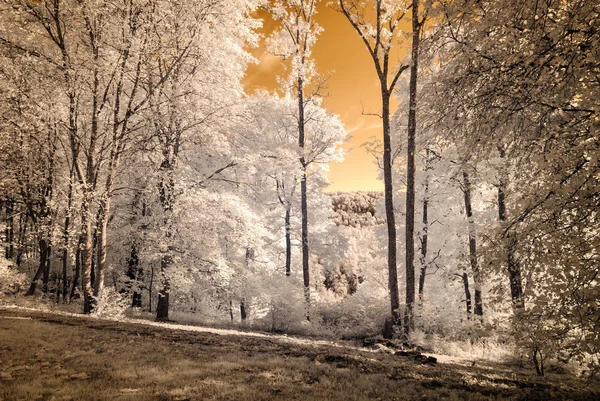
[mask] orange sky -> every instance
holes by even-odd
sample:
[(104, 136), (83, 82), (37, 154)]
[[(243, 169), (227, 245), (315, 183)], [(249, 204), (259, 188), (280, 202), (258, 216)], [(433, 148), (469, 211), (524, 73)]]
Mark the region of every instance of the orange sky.
[[(324, 75), (331, 74), (327, 82), (327, 90), (328, 96), (324, 98), (324, 105), (327, 110), (340, 116), (351, 139), (342, 146), (348, 151), (342, 163), (331, 163), (329, 177), (331, 184), (327, 191), (383, 191), (383, 181), (377, 179), (377, 170), (372, 157), (360, 146), (372, 136), (382, 139), (381, 121), (379, 117), (362, 115), (363, 105), (365, 112), (380, 113), (381, 104), (379, 86), (372, 59), (368, 53), (364, 44), (343, 15), (327, 7), (324, 1), (319, 4), (316, 20), (324, 29), (313, 50), (313, 56), (316, 62), (318, 72)], [(258, 89), (272, 90), (278, 87), (276, 77), (283, 73), (281, 58), (270, 55), (262, 45), (252, 53), (259, 59), (259, 64), (250, 66), (244, 82), (246, 89), (250, 93)], [(274, 29), (275, 23), (266, 15), (263, 32), (268, 33)], [(397, 102), (392, 99), (392, 112), (396, 110)], [(391, 60), (399, 60), (397, 53)]]

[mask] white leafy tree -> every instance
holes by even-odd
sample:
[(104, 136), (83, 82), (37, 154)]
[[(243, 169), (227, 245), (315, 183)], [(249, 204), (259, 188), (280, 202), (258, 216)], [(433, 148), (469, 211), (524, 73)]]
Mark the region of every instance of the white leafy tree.
[(550, 1), (543, 4), (527, 0), (511, 3), (499, 0), (482, 2), (444, 2), (445, 17), (436, 33), (445, 44), (439, 53), (440, 69), (432, 79), (428, 93), (428, 103), (440, 125), (473, 160), (480, 163), (487, 159), (495, 159), (499, 174), (492, 184), (496, 185), (499, 227), (492, 238), (504, 251), (487, 257), (507, 275), (514, 314), (517, 318), (516, 330), (524, 333), (538, 372), (542, 375), (544, 358), (562, 346), (574, 356), (596, 358), (598, 351), (597, 331), (590, 324), (598, 315), (589, 307), (590, 295), (598, 292), (595, 280), (598, 243), (596, 214), (590, 212), (597, 201), (597, 192), (590, 183), (598, 177), (598, 82), (594, 74), (598, 60), (597, 46), (598, 10), (589, 2), (570, 2)]
[(270, 46), (273, 53), (290, 59), (289, 73), (282, 81), (283, 89), (285, 93), (293, 94), (297, 104), (296, 123), (297, 128), (298, 146), (300, 150), (300, 161), (303, 171), (300, 180), (300, 187), (302, 227), (301, 232), (303, 280), (307, 309), (307, 320), (310, 320), (310, 283), (308, 213), (307, 194), (307, 167), (311, 163), (310, 156), (305, 150), (307, 143), (310, 139), (307, 132), (306, 125), (309, 120), (306, 108), (317, 99), (321, 82), (314, 82), (318, 77), (315, 68), (315, 64), (311, 56), (312, 49), (322, 29), (314, 19), (317, 9), (318, 0), (285, 0), (273, 2), (268, 8), (274, 19), (281, 23), (281, 28), (273, 33), (270, 39)]

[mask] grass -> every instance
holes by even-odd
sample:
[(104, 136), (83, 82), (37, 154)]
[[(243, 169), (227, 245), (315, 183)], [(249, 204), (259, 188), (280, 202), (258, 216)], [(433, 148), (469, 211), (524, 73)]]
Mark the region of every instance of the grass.
[(267, 338), (192, 332), (135, 324), (12, 309), (0, 309), (0, 400), (301, 400), (595, 400), (600, 399), (600, 387), (597, 382), (585, 381), (566, 375), (551, 375), (541, 378), (528, 371), (502, 366), (483, 366), (469, 367), (447, 364), (428, 366), (388, 354), (322, 345), (298, 345)]

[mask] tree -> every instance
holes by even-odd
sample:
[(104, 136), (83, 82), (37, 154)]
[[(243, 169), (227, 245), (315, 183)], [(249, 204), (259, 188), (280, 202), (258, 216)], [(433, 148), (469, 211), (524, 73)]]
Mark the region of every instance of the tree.
[(300, 153), (300, 161), (303, 170), (300, 185), (302, 228), (301, 232), (303, 280), (307, 309), (307, 320), (310, 320), (310, 277), (309, 254), (307, 182), (307, 175), (306, 171), (309, 163), (305, 150), (306, 140), (306, 107), (318, 95), (320, 83), (317, 88), (309, 91), (309, 86), (316, 76), (314, 61), (311, 58), (311, 51), (322, 29), (314, 20), (318, 0), (288, 0), (276, 2), (269, 8), (273, 17), (282, 24), (282, 29), (273, 34), (271, 43), (274, 53), (286, 58), (291, 57), (291, 66), (288, 79), (284, 80), (284, 90), (291, 93), (293, 91), (297, 100), (297, 119), (298, 145)]
[(469, 174), (466, 170), (462, 170), (462, 189), (464, 196), (465, 211), (467, 219), (468, 225), (469, 260), (469, 262), (473, 276), (474, 286), (474, 313), (479, 316), (483, 315), (481, 280), (481, 275), (478, 262), (476, 233), (475, 228), (475, 223), (472, 210), (471, 183)]
[[(121, 170), (120, 163), (123, 157), (139, 150), (140, 137), (147, 139), (149, 100), (174, 81), (182, 64), (200, 59), (198, 43), (202, 35), (216, 35), (227, 33), (232, 38), (228, 51), (242, 61), (239, 68), (221, 58), (214, 62), (220, 66), (212, 71), (222, 70), (226, 62), (231, 77), (238, 82), (231, 87), (232, 92), (240, 92), (239, 83), (248, 58), (238, 38), (252, 38), (252, 23), (238, 26), (248, 29), (235, 35), (229, 24), (247, 20), (246, 16), (251, 4), (240, 7), (236, 4), (223, 8), (220, 2), (205, 0), (185, 2), (176, 6), (160, 0), (153, 0), (151, 4), (130, 0), (119, 3), (97, 3), (85, 1), (47, 0), (42, 2), (20, 1), (6, 8), (8, 18), (3, 20), (0, 45), (8, 51), (21, 55), (23, 62), (37, 71), (46, 70), (46, 74), (39, 74), (48, 88), (54, 87), (53, 97), (45, 97), (40, 105), (54, 104), (56, 121), (48, 120), (56, 130), (57, 146), (67, 165), (71, 167), (77, 184), (67, 197), (76, 205), (79, 221), (75, 224), (81, 228), (80, 244), (85, 312), (91, 312), (104, 286), (111, 205)], [(66, 247), (68, 242), (69, 209), (66, 213), (62, 244)], [(25, 90), (22, 82), (15, 81), (11, 91)], [(167, 37), (176, 41), (178, 46), (172, 47)], [(173, 18), (157, 18), (164, 12)], [(217, 16), (226, 24), (215, 24)], [(169, 98), (172, 107), (178, 106)]]
[[(544, 346), (546, 355), (562, 347), (572, 347), (572, 355), (598, 354), (598, 338), (590, 323), (598, 317), (594, 308), (589, 308), (589, 294), (596, 293), (597, 285), (591, 278), (597, 274), (595, 264), (598, 246), (598, 236), (581, 231), (582, 224), (594, 231), (598, 224), (596, 213), (590, 213), (597, 201), (597, 191), (589, 184), (598, 177), (598, 142), (597, 138), (599, 85), (595, 77), (599, 54), (591, 49), (598, 44), (598, 7), (586, 1), (565, 2), (551, 1), (543, 3), (527, 0), (514, 3), (499, 0), (482, 2), (444, 2), (445, 15), (437, 33), (446, 43), (439, 54), (440, 68), (430, 83), (430, 104), (440, 124), (473, 159), (480, 162), (502, 152), (501, 162), (507, 169), (507, 180), (499, 185), (498, 204), (500, 226), (494, 233), (493, 240), (503, 248), (502, 254), (487, 255), (492, 265), (502, 269), (508, 282), (515, 314), (515, 330), (528, 333), (525, 339), (535, 357)], [(586, 337), (584, 351), (578, 338)]]
[(419, 263), (420, 267), (418, 291), (419, 303), (423, 304), (425, 281), (427, 273), (427, 268), (429, 263), (427, 259), (428, 255), (429, 235), (430, 224), (429, 217), (430, 190), (431, 172), (434, 169), (432, 165), (440, 156), (428, 146), (425, 151), (424, 181), (423, 186), (422, 213), (422, 234), (420, 238), (420, 256)]
[(408, 126), (407, 145), (407, 180), (406, 205), (405, 244), (406, 292), (406, 305), (404, 329), (407, 336), (414, 327), (413, 317), (414, 313), (415, 289), (414, 246), (414, 225), (415, 203), (415, 142), (417, 127), (417, 89), (419, 58), (419, 52), (421, 32), (423, 26), (425, 22), (426, 16), (421, 20), (419, 17), (419, 0), (413, 0), (411, 8), (412, 18), (412, 41), (410, 71), (409, 96)]
[[(392, 166), (392, 154), (390, 134), (390, 97), (402, 73), (409, 68), (409, 65), (400, 65), (394, 68), (390, 66), (390, 53), (400, 32), (400, 24), (408, 10), (404, 2), (389, 4), (380, 0), (376, 0), (374, 4), (364, 0), (339, 0), (338, 4), (339, 8), (363, 41), (372, 59), (379, 80), (382, 105), (381, 113), (383, 134), (383, 163), (385, 204), (388, 244), (388, 286), (390, 297), (390, 304), (394, 325), (400, 325), (400, 304), (398, 291), (396, 237), (396, 223), (393, 203)], [(374, 14), (375, 22), (369, 22), (370, 13)]]
[[(158, 205), (152, 209), (155, 227), (161, 227), (155, 240), (158, 246), (160, 263), (159, 276), (160, 284), (156, 320), (167, 320), (173, 279), (179, 276), (181, 253), (181, 222), (179, 218), (191, 192), (199, 191), (202, 197), (213, 182), (235, 184), (235, 179), (228, 180), (227, 175), (238, 163), (232, 135), (243, 92), (240, 82), (249, 58), (243, 47), (254, 40), (253, 19), (248, 16), (255, 4), (243, 2), (230, 2), (225, 6), (217, 0), (194, 1), (191, 10), (188, 4), (166, 4), (168, 18), (157, 19), (155, 30), (158, 36), (151, 41), (153, 58), (150, 62), (146, 91), (149, 95), (147, 117), (151, 123), (148, 152), (159, 161), (151, 168), (154, 172), (152, 180)], [(197, 255), (203, 260), (211, 259)]]
[[(298, 178), (303, 175), (305, 170), (298, 155), (297, 136), (297, 103), (295, 98), (289, 95), (282, 97), (260, 93), (249, 98), (247, 102), (247, 112), (238, 129), (240, 136), (237, 146), (248, 156), (240, 160), (240, 165), (251, 166), (252, 173), (237, 177), (247, 183), (257, 183), (260, 187), (255, 184), (243, 187), (253, 188), (249, 197), (252, 202), (262, 203), (268, 206), (275, 200), (284, 207), (285, 253), (285, 276), (295, 276), (291, 270), (293, 240), (295, 236), (296, 224), (291, 212), (292, 208), (298, 207), (298, 201), (295, 195)], [(306, 122), (305, 127), (306, 142), (303, 154), (307, 173), (312, 178), (307, 183), (307, 204), (310, 210), (309, 221), (314, 228), (315, 235), (311, 238), (314, 244), (318, 243), (317, 237), (327, 224), (327, 206), (322, 193), (327, 184), (326, 172), (328, 163), (334, 160), (341, 160), (343, 152), (338, 147), (347, 136), (338, 116), (329, 114), (316, 99), (305, 107)], [(273, 192), (264, 188), (265, 179), (275, 183)], [(274, 224), (273, 230), (280, 230), (280, 222)], [(278, 208), (274, 208), (279, 220), (282, 215)], [(314, 257), (319, 252), (316, 248), (310, 255)], [(273, 213), (265, 210), (265, 216)], [(318, 285), (318, 280), (312, 283)]]
[[(0, 143), (4, 154), (2, 162), (3, 202), (6, 206), (7, 225), (6, 234), (8, 245), (6, 249), (6, 257), (11, 259), (16, 258), (17, 265), (21, 265), (22, 249), (27, 222), (31, 221), (39, 252), (39, 262), (30, 284), (27, 295), (34, 295), (38, 282), (42, 280), (42, 292), (47, 293), (50, 274), (53, 239), (53, 224), (56, 212), (55, 202), (58, 172), (60, 168), (58, 157), (59, 135), (59, 122), (55, 115), (59, 109), (49, 102), (56, 94), (56, 89), (42, 84), (38, 89), (29, 81), (41, 74), (51, 73), (54, 67), (45, 60), (37, 64), (26, 62), (32, 57), (28, 50), (5, 40), (2, 35), (0, 46), (0, 56), (3, 87), (0, 99), (2, 139)], [(22, 216), (18, 235), (19, 245), (15, 256), (15, 227), (14, 218), (17, 214)]]

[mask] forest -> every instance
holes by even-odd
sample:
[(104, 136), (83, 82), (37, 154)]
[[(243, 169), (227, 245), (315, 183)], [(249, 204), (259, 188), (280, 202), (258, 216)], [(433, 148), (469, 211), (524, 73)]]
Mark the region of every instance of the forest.
[[(600, 367), (600, 5), (594, 0), (85, 0), (1, 0), (0, 9), (0, 303), (127, 319), (133, 316), (164, 322), (180, 322), (333, 339), (381, 342), (443, 354), (519, 358), (540, 376), (557, 367), (593, 378)], [(314, 19), (325, 6), (339, 11), (369, 57), (380, 100), (378, 137), (365, 144), (384, 184), (384, 192), (329, 192), (329, 164), (343, 160), (349, 135), (341, 118), (324, 106), (328, 73), (319, 70), (312, 51), (324, 29)], [(251, 50), (263, 46), (285, 66), (276, 90), (249, 92), (242, 84), (248, 67), (258, 61)], [(265, 17), (276, 22), (273, 32), (262, 31)]]

